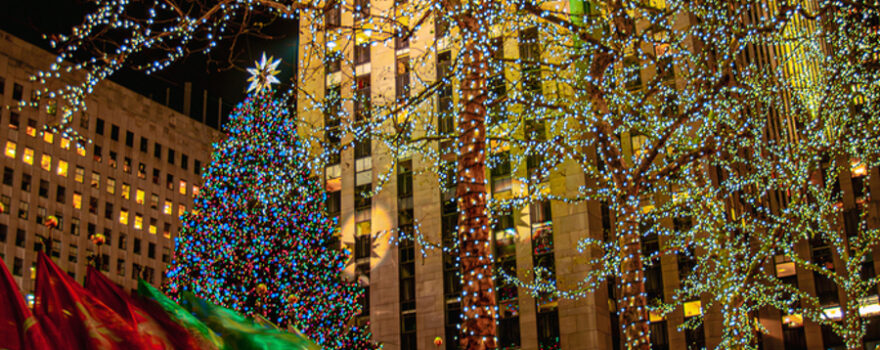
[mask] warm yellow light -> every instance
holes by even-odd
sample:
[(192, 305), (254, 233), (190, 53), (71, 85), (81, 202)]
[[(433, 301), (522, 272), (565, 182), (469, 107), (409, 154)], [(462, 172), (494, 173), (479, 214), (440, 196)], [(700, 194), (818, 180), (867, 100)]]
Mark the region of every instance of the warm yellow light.
[(172, 207), (173, 205), (171, 201), (166, 200), (164, 203), (164, 206), (163, 210), (164, 214), (168, 215), (172, 215)]
[(121, 196), (122, 198), (127, 200), (130, 199), (130, 194), (131, 188), (129, 184), (124, 183), (123, 182), (121, 192), (122, 190)]
[(77, 154), (84, 157), (86, 154), (86, 149), (81, 144), (77, 143), (76, 146), (76, 150)]
[(61, 138), (60, 145), (59, 145), (61, 148), (66, 150), (70, 148), (70, 140), (66, 138)]
[(144, 204), (144, 200), (145, 194), (143, 190), (139, 189), (137, 190), (136, 191), (136, 203), (139, 204), (143, 205)]
[(119, 222), (124, 225), (127, 225), (128, 223), (128, 215), (129, 215), (127, 210), (121, 210), (119, 216)]
[(702, 315), (701, 300), (696, 300), (684, 303), (684, 316), (685, 318)]
[(29, 165), (33, 165), (34, 157), (34, 150), (26, 147), (23, 154), (23, 162)]
[(786, 326), (794, 328), (798, 327), (802, 327), (803, 325), (803, 318), (801, 314), (795, 314), (791, 315), (787, 315), (783, 316), (783, 324), (788, 325)]
[(56, 170), (56, 174), (60, 176), (67, 177), (68, 175), (68, 164), (67, 162), (63, 160), (59, 160), (58, 163)]
[(851, 172), (853, 177), (862, 177), (867, 175), (868, 171), (866, 166), (864, 162), (863, 161), (862, 163), (860, 159), (855, 159), (851, 161)]
[(6, 156), (14, 159), (16, 156), (16, 143), (11, 141), (7, 141), (5, 152)]
[(51, 171), (52, 158), (51, 156), (47, 154), (43, 154), (41, 157), (41, 168), (47, 171)]
[(184, 180), (179, 180), (179, 193), (183, 195), (185, 195), (187, 190), (187, 182)]
[(82, 203), (82, 198), (81, 194), (77, 193), (74, 193), (73, 196), (73, 205), (75, 209), (81, 209)]
[(49, 132), (44, 132), (43, 135), (43, 140), (47, 143), (52, 144), (54, 141), (54, 134)]
[(137, 214), (135, 216), (134, 224), (134, 228), (138, 230), (142, 230), (143, 226), (143, 219), (141, 215)]

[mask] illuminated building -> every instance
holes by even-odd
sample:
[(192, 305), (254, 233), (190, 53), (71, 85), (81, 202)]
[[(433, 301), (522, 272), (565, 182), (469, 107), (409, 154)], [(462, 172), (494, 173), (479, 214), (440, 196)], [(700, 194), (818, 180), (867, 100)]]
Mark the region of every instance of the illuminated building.
[[(0, 258), (6, 263), (24, 294), (32, 298), (37, 251), (44, 248), (39, 236), (46, 237), (51, 244), (49, 254), (59, 266), (81, 283), (86, 274), (87, 257), (98, 253), (102, 270), (115, 282), (127, 289), (136, 288), (138, 275), (158, 287), (162, 281), (166, 264), (170, 262), (181, 213), (192, 207), (193, 198), (201, 186), (200, 171), (210, 158), (211, 143), (221, 136), (220, 132), (108, 80), (103, 83), (87, 101), (89, 108), (85, 116), (77, 114), (76, 128), (92, 143), (79, 143), (61, 135), (41, 132), (41, 126), (57, 121), (61, 112), (59, 102), (44, 98), (37, 107), (5, 108), (0, 111), (0, 140), (5, 150), (0, 165), (3, 170), (0, 198), (6, 210), (0, 215)], [(30, 101), (34, 84), (29, 81), (29, 75), (54, 61), (54, 55), (4, 32), (0, 32), (0, 104), (15, 106), (18, 101)], [(90, 238), (94, 235), (104, 235), (106, 243), (98, 249)], [(45, 223), (50, 216), (57, 218), (58, 226), (50, 229)]]

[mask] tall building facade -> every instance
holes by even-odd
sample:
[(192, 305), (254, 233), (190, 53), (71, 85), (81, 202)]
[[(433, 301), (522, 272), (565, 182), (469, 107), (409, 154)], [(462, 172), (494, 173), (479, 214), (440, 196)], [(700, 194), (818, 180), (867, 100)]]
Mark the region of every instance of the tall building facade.
[[(438, 336), (446, 349), (456, 349), (460, 314), (460, 279), (451, 245), (458, 221), (454, 187), (438, 186), (438, 173), (426, 170), (437, 161), (420, 154), (392, 154), (386, 145), (361, 139), (348, 148), (330, 152), (322, 175), (328, 192), (327, 211), (339, 218), (341, 244), (353, 251), (348, 271), (367, 291), (360, 323), (369, 321), (375, 340), (384, 344), (386, 349), (435, 349)], [(426, 103), (406, 108), (432, 108), (438, 116), (435, 127), (442, 132), (455, 130), (454, 118), (443, 116), (459, 102), (452, 84), (442, 83), (459, 51), (445, 39), (450, 27), (431, 16), (415, 25), (399, 19), (405, 30), (385, 28), (369, 20), (371, 16), (399, 16), (406, 1), (379, 1), (359, 0), (327, 10), (323, 18), (301, 18), (300, 73), (299, 117), (306, 122), (300, 130), (323, 142), (323, 147), (348, 143), (339, 130), (363, 123), (379, 105), (390, 111), (405, 93), (412, 95), (437, 82), (435, 95)], [(575, 244), (583, 237), (601, 238), (612, 232), (615, 219), (606, 204), (594, 201), (572, 204), (549, 200), (497, 215), (493, 242), (496, 267), (513, 273), (529, 271), (538, 266), (554, 271), (559, 284), (582, 280), (589, 268)], [(510, 349), (621, 349), (621, 338), (612, 282), (577, 300), (558, 300), (546, 295), (532, 296), (529, 291), (498, 279), (496, 285), (499, 314), (497, 334), (500, 347)], [(720, 342), (722, 320), (717, 310), (705, 309), (697, 298), (663, 318), (651, 315), (653, 349), (689, 349), (712, 348)], [(787, 315), (775, 310), (764, 310), (758, 319), (768, 331), (760, 336), (761, 347), (774, 350), (843, 348), (841, 340), (828, 329), (797, 315)], [(695, 262), (682, 256), (663, 256), (659, 262), (645, 268), (646, 289), (649, 299), (670, 300)], [(782, 279), (818, 296), (833, 314), (839, 291), (830, 281), (781, 258), (766, 268)], [(843, 193), (844, 218), (850, 228), (868, 191), (880, 193), (879, 169), (856, 169), (842, 177), (837, 190)], [(525, 28), (514, 37), (492, 35), (493, 52), (509, 60), (543, 54), (537, 42), (542, 33), (536, 28)], [(510, 162), (500, 162), (487, 171), (492, 197), (508, 197), (516, 186)], [(552, 193), (575, 191), (588, 183), (583, 173), (575, 167), (554, 173), (543, 183)], [(803, 242), (798, 247), (805, 255), (841, 266), (829, 247), (819, 242)], [(523, 66), (518, 74), (522, 90), (544, 90), (538, 70)], [(398, 232), (412, 232), (416, 226), (427, 243), (435, 243), (435, 248), (405, 240), (393, 241)], [(455, 160), (456, 154), (448, 140), (431, 143), (440, 159)], [(624, 153), (639, 152), (645, 137), (625, 135)], [(512, 88), (502, 79), (489, 78), (490, 99)], [(745, 59), (772, 61), (773, 52), (753, 46)], [(880, 342), (880, 320), (872, 321), (866, 342), (870, 346)], [(680, 323), (705, 313), (703, 326), (694, 330), (679, 329)], [(662, 237), (646, 237), (642, 247), (646, 255), (659, 249)], [(646, 79), (657, 73), (674, 84), (675, 68), (642, 73)], [(880, 272), (880, 257), (877, 251), (864, 268)], [(667, 224), (682, 228), (692, 224), (686, 220), (676, 220)], [(544, 135), (542, 125), (532, 125), (529, 132)], [(394, 33), (374, 45), (377, 33)], [(352, 120), (339, 120), (340, 110)], [(529, 163), (518, 170), (529, 172)], [(869, 171), (873, 180), (863, 181)]]
[[(54, 55), (4, 32), (0, 32), (0, 105), (12, 107), (0, 110), (0, 143), (4, 149), (0, 164), (3, 170), (0, 197), (4, 210), (0, 217), (0, 258), (6, 263), (24, 294), (32, 302), (37, 252), (49, 243), (49, 254), (61, 268), (82, 284), (89, 258), (95, 256), (107, 276), (126, 289), (136, 289), (138, 276), (159, 287), (174, 249), (174, 240), (180, 228), (180, 214), (193, 208), (193, 199), (202, 184), (200, 172), (210, 159), (211, 143), (223, 136), (220, 132), (110, 81), (102, 82), (87, 101), (88, 111), (74, 115), (72, 126), (91, 142), (83, 142), (42, 131), (42, 126), (59, 122), (63, 107), (60, 100), (42, 98), (39, 102), (18, 108), (19, 101), (32, 102), (33, 90), (38, 86), (29, 80), (30, 75), (49, 66), (55, 59)], [(107, 239), (103, 246), (96, 246), (91, 238), (99, 233)], [(51, 216), (58, 222), (56, 228), (46, 224)]]

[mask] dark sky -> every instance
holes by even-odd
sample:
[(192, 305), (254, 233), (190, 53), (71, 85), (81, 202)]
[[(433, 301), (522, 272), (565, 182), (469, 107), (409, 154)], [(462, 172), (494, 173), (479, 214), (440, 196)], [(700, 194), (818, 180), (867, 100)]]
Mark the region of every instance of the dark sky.
[[(164, 104), (166, 100), (166, 94), (170, 95), (169, 106), (182, 112), (184, 84), (191, 81), (193, 94), (190, 117), (202, 121), (202, 104), (204, 91), (208, 92), (208, 111), (205, 123), (216, 128), (219, 124), (217, 106), (219, 97), (223, 102), (222, 117), (224, 121), (232, 107), (244, 98), (248, 74), (242, 70), (230, 69), (219, 71), (216, 66), (209, 67), (205, 55), (195, 54), (176, 63), (160, 73), (148, 76), (140, 72), (129, 70), (122, 71), (113, 76), (112, 80)], [(69, 34), (73, 26), (81, 23), (93, 4), (85, 0), (0, 0), (0, 28), (27, 41), (51, 51), (46, 40), (42, 39), (42, 34)], [(249, 68), (262, 52), (282, 59), (282, 72), (280, 78), (284, 83), (289, 82), (295, 62), (297, 42), (297, 21), (278, 19), (263, 31), (281, 38), (274, 40), (248, 38), (236, 48), (242, 59), (236, 64)], [(215, 50), (215, 55), (225, 55), (228, 49)]]

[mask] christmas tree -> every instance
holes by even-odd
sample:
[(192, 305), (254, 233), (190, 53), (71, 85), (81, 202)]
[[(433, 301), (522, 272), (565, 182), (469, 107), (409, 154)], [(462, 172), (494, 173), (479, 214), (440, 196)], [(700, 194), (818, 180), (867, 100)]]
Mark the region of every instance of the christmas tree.
[(274, 96), (271, 88), (278, 61), (266, 60), (265, 55), (256, 69), (250, 69), (253, 76), (249, 94), (233, 111), (226, 127), (227, 138), (216, 145), (210, 164), (204, 173), (205, 184), (196, 199), (194, 209), (182, 217), (182, 226), (172, 264), (167, 273), (167, 292), (176, 299), (184, 291), (189, 291), (202, 298), (253, 317), (262, 317), (282, 327), (293, 326), (327, 349), (354, 349), (373, 348), (367, 331), (354, 326), (352, 320), (361, 311), (357, 301), (363, 292), (353, 283), (341, 278), (348, 253), (330, 245), (336, 222), (325, 215), (323, 206), (325, 194), (317, 182), (309, 178), (310, 172), (296, 134), (295, 121), (286, 102)]

